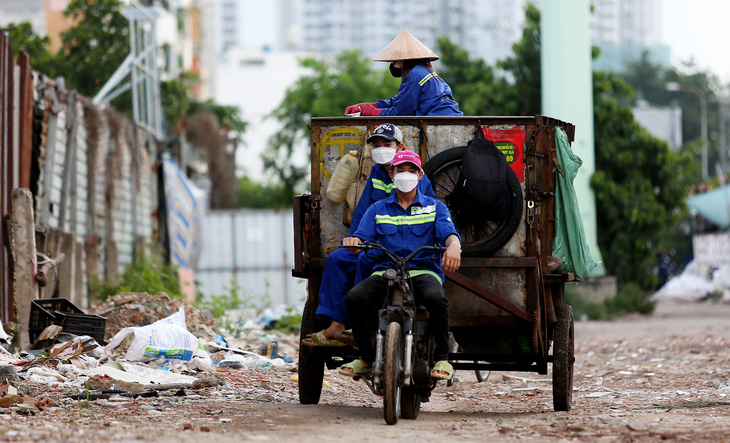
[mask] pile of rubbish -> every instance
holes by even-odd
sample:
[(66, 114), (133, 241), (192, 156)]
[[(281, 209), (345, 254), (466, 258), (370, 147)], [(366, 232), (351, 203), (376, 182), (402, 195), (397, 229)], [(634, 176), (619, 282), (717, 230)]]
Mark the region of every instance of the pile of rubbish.
[[(97, 315), (87, 315), (93, 320), (107, 318), (103, 337), (111, 339), (106, 343), (99, 343), (100, 335), (91, 322), (90, 335), (78, 335), (80, 320), (74, 323), (74, 333), (65, 332), (62, 324), (51, 324), (40, 332), (29, 349), (19, 350), (10, 346), (11, 339), (0, 326), (0, 341), (5, 341), (7, 345), (0, 344), (0, 385), (0, 414), (8, 407), (20, 414), (33, 414), (40, 410), (55, 406), (64, 399), (87, 400), (102, 400), (119, 397), (155, 397), (161, 395), (180, 395), (184, 390), (218, 386), (222, 382), (223, 374), (233, 369), (294, 370), (293, 357), (296, 351), (297, 338), (274, 331), (264, 331), (262, 327), (248, 335), (249, 342), (241, 342), (220, 332), (214, 318), (165, 294), (123, 293), (92, 309)], [(57, 312), (59, 319), (65, 313), (64, 323), (72, 316), (77, 320), (85, 315), (68, 301), (63, 301), (74, 309), (74, 314)]]
[(653, 296), (655, 300), (668, 300), (694, 302), (704, 301), (712, 298), (726, 303), (730, 303), (730, 265), (724, 265), (709, 269), (700, 268), (693, 260), (686, 267), (681, 274), (672, 278), (663, 285)]
[(216, 334), (220, 334), (218, 323), (213, 317), (206, 313), (200, 311), (191, 305), (183, 303), (182, 299), (169, 297), (166, 293), (162, 292), (152, 295), (145, 293), (124, 292), (118, 295), (108, 298), (106, 302), (95, 305), (89, 312), (106, 318), (106, 330), (104, 339), (108, 341), (121, 330), (126, 327), (147, 325), (166, 317), (178, 311), (181, 307), (185, 305), (185, 314), (190, 332), (199, 338), (209, 340), (214, 338)]

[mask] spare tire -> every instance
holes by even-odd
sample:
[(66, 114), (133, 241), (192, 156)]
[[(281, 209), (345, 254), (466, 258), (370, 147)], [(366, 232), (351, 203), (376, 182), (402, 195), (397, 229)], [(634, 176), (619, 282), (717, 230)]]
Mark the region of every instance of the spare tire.
[[(507, 170), (506, 177), (509, 191), (511, 194), (508, 214), (506, 218), (500, 222), (484, 221), (480, 222), (471, 220), (467, 221), (451, 208), (452, 218), (461, 238), (463, 257), (482, 257), (489, 256), (504, 246), (512, 238), (518, 227), (522, 216), (524, 201), (521, 186), (515, 173), (510, 166), (506, 166)], [(424, 171), (431, 182), (436, 198), (448, 205), (445, 199), (454, 189), (458, 179), (463, 157), (466, 151), (467, 146), (453, 148), (442, 152), (431, 158), (424, 166)]]

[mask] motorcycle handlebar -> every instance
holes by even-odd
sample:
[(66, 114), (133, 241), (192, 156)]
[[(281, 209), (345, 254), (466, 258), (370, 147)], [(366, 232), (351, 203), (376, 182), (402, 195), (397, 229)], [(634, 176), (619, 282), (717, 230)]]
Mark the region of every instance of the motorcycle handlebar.
[[(363, 250), (378, 250), (384, 252), (394, 262), (398, 260), (398, 258), (395, 254), (388, 250), (379, 243), (377, 242), (364, 242), (360, 244), (351, 247)], [(423, 245), (418, 248), (410, 253), (404, 260), (408, 261), (413, 258), (415, 255), (424, 250), (428, 250), (435, 251), (441, 253), (445, 252), (448, 249), (444, 246), (438, 245), (433, 246)]]

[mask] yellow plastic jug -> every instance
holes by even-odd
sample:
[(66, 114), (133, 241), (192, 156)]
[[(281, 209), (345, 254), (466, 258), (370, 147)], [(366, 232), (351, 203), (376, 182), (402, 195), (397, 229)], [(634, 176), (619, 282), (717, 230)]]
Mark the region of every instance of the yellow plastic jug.
[(358, 151), (353, 150), (339, 160), (330, 180), (326, 192), (326, 197), (335, 203), (340, 203), (344, 201), (346, 197), (346, 192), (349, 185), (357, 176), (359, 167), (358, 155)]

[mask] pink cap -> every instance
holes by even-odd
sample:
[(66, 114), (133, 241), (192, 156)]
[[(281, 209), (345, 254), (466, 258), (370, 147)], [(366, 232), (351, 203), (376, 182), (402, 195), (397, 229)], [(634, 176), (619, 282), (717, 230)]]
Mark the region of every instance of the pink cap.
[(404, 150), (396, 153), (391, 163), (391, 168), (404, 163), (412, 163), (421, 169), (421, 159), (419, 155), (412, 151), (408, 150)]

